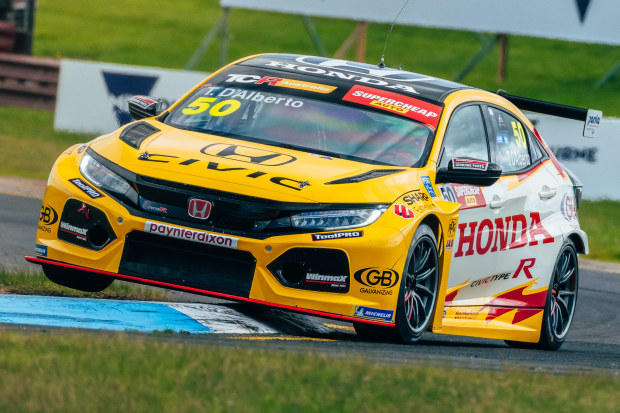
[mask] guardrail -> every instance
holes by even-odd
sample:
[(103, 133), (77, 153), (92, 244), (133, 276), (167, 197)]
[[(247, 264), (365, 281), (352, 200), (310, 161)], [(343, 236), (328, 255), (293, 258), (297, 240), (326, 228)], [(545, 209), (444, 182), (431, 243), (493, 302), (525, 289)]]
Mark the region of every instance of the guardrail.
[(49, 58), (38, 58), (30, 56), (4, 53), (0, 53), (0, 105), (11, 105), (41, 109), (54, 110), (59, 76), (60, 60)]

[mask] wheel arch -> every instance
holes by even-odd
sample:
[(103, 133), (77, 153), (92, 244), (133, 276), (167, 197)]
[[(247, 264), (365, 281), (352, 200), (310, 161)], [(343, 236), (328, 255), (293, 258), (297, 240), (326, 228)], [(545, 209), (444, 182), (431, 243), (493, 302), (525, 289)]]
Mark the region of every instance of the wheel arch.
[(586, 242), (579, 233), (572, 233), (568, 235), (567, 239), (571, 240), (574, 244), (576, 249), (576, 252), (580, 254), (587, 254), (588, 252), (586, 246)]

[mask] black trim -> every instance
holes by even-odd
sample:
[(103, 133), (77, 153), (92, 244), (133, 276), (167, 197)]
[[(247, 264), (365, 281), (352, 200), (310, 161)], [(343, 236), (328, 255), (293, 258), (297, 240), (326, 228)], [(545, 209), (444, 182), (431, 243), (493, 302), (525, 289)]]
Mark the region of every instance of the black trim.
[(581, 121), (587, 121), (587, 115), (588, 109), (581, 108), (548, 102), (539, 100), (511, 95), (501, 89), (496, 92), (497, 94), (508, 100), (520, 109), (540, 113), (566, 118)]

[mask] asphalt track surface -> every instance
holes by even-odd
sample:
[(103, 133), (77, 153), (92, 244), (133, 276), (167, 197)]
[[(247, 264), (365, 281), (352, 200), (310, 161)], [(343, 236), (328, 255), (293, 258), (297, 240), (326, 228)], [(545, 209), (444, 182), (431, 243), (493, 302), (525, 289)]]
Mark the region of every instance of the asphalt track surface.
[[(496, 369), (505, 368), (532, 370), (544, 372), (600, 372), (617, 376), (620, 372), (620, 277), (619, 273), (592, 270), (593, 265), (581, 265), (579, 295), (575, 317), (567, 339), (562, 348), (556, 352), (510, 348), (501, 341), (426, 333), (419, 344), (411, 346), (382, 343), (369, 343), (359, 340), (349, 324), (243, 304), (233, 303), (190, 294), (176, 293), (171, 296), (177, 301), (210, 303), (234, 309), (281, 332), (277, 335), (245, 334), (240, 335), (206, 334), (185, 336), (173, 335), (169, 339), (196, 345), (217, 345), (229, 347), (250, 347), (276, 351), (313, 352), (341, 357), (364, 358), (374, 362), (393, 364), (408, 362), (421, 362), (439, 365), (453, 365), (468, 368)], [(36, 226), (41, 204), (40, 199), (0, 194), (0, 266), (11, 269), (39, 270), (37, 266), (24, 262), (23, 255), (33, 255)], [(44, 327), (4, 325), (8, 329), (40, 330)]]

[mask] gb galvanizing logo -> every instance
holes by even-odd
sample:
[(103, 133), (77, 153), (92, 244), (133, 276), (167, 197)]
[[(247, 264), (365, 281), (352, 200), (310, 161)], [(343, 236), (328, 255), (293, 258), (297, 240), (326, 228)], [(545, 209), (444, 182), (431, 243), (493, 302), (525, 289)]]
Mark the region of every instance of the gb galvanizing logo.
[(393, 317), (393, 311), (389, 310), (378, 309), (362, 306), (355, 306), (355, 316), (360, 317), (386, 321), (391, 321)]
[(359, 288), (361, 293), (381, 295), (392, 295), (393, 293), (392, 289), (398, 282), (400, 278), (398, 273), (391, 269), (381, 269), (374, 267), (369, 268), (365, 268), (357, 271), (354, 275), (354, 279), (361, 284), (365, 285), (366, 287)]

